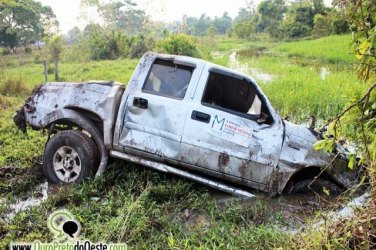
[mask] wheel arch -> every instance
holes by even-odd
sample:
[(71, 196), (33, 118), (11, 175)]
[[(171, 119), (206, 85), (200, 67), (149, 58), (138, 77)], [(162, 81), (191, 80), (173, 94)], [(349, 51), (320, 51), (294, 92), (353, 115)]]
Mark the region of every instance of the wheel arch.
[(91, 116), (91, 118), (95, 117), (97, 119), (101, 117), (92, 112), (86, 110), (82, 113), (80, 110), (66, 109), (62, 109), (60, 110), (56, 110), (47, 115), (44, 120), (45, 128), (53, 128), (54, 125), (59, 124), (65, 124), (67, 123), (75, 125), (81, 128), (89, 133), (96, 144), (100, 153), (100, 162), (97, 171), (95, 175), (100, 176), (104, 171), (107, 165), (108, 159), (108, 151), (105, 146), (104, 139), (103, 130), (101, 132), (101, 127), (103, 128), (103, 122), (101, 126), (95, 123), (92, 119), (88, 118)]
[(319, 175), (324, 173), (326, 172), (322, 172), (322, 167), (316, 166), (309, 166), (311, 165), (298, 169), (290, 175), (290, 176), (286, 181), (281, 189), (283, 193), (287, 192), (292, 188), (293, 184), (298, 182), (301, 181), (314, 178)]

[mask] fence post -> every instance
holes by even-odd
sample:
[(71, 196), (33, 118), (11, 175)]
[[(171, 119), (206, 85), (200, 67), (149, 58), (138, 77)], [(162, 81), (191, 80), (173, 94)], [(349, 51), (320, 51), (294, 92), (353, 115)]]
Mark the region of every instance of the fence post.
[(58, 61), (59, 60), (55, 59), (55, 81), (59, 81), (58, 76)]
[(47, 84), (48, 80), (48, 73), (47, 62), (45, 59), (43, 62), (44, 69), (45, 81)]

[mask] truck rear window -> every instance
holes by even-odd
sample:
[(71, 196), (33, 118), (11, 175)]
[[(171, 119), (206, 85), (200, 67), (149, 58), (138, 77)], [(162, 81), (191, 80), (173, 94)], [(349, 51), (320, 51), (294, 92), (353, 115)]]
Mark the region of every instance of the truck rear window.
[(172, 98), (183, 99), (187, 90), (192, 74), (193, 68), (186, 66), (176, 64), (170, 61), (160, 60), (162, 59), (157, 59), (152, 66), (142, 90), (145, 92), (159, 95)]

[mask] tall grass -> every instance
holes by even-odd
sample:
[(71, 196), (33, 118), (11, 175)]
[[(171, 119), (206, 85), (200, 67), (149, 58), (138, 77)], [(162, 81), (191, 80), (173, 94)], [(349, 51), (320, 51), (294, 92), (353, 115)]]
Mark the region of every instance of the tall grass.
[(21, 79), (5, 79), (5, 81), (2, 81), (0, 84), (0, 94), (6, 96), (23, 96), (29, 93), (30, 91), (28, 87), (26, 86), (25, 82)]
[(339, 63), (350, 64), (356, 61), (354, 53), (350, 48), (351, 35), (332, 35), (334, 36), (324, 37), (319, 39), (313, 40), (308, 40), (292, 42), (288, 42), (280, 44), (273, 48), (273, 51), (285, 52), (290, 56), (296, 56), (314, 59), (330, 63)]
[[(272, 81), (267, 83), (259, 82), (262, 88), (271, 101), (274, 107), (276, 107), (282, 116), (289, 117), (296, 121), (302, 121), (310, 115), (314, 115), (319, 118), (326, 120), (336, 116), (342, 111), (349, 100), (355, 96), (359, 96), (366, 90), (367, 86), (357, 80), (356, 76), (352, 71), (351, 67), (343, 67), (339, 68), (335, 65), (327, 64), (320, 64), (306, 59), (304, 67), (294, 59), (286, 57), (277, 57), (261, 56), (261, 57), (250, 59), (243, 59), (243, 61), (248, 62), (251, 68), (256, 68), (264, 72), (272, 75)], [(322, 76), (322, 71), (326, 71), (325, 76)]]
[[(73, 81), (71, 82), (94, 80), (107, 80), (118, 81), (123, 83), (127, 83), (131, 76), (138, 62), (138, 59), (120, 59), (122, 60), (91, 61), (82, 63), (74, 62), (63, 62), (59, 63), (59, 76), (61, 80), (66, 82)], [(21, 63), (16, 56), (10, 58), (6, 58), (8, 64), (12, 64), (14, 66), (3, 68), (3, 73), (15, 79), (24, 79), (25, 85), (29, 87), (32, 87), (45, 81), (43, 63), (35, 63), (30, 61), (21, 65)], [(48, 81), (54, 81), (53, 73), (48, 75)]]

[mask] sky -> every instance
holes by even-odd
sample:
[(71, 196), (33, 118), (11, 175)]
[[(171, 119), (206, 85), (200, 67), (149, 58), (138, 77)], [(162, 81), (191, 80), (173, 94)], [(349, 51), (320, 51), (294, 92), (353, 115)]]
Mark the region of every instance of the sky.
[[(229, 14), (229, 16), (234, 17), (237, 15), (239, 8), (246, 7), (246, 0), (166, 0), (134, 0), (138, 5), (139, 8), (144, 9), (149, 16), (154, 20), (156, 20), (168, 22), (177, 20), (181, 20), (183, 15), (199, 17), (204, 13), (208, 16), (212, 17), (217, 16), (221, 16), (226, 10)], [(88, 9), (84, 9), (80, 7), (80, 0), (38, 0), (44, 5), (51, 6), (60, 24), (60, 29), (62, 33), (66, 33), (75, 26), (82, 28), (87, 24), (98, 20), (98, 14), (94, 8)]]
[[(247, 6), (247, 0), (133, 0), (133, 2), (137, 3), (139, 8), (144, 10), (152, 19), (167, 22), (181, 20), (183, 15), (198, 17), (204, 13), (208, 16), (212, 17), (217, 16), (221, 16), (226, 10), (232, 18), (236, 17), (239, 9)], [(38, 0), (44, 5), (51, 6), (60, 24), (60, 29), (62, 33), (66, 33), (75, 26), (82, 28), (87, 24), (91, 22), (99, 22), (98, 14), (95, 8), (82, 8), (80, 5), (80, 0)], [(330, 4), (331, 0), (325, 0), (325, 4)], [(256, 0), (253, 2), (257, 3), (262, 0)]]

